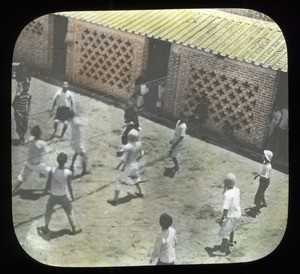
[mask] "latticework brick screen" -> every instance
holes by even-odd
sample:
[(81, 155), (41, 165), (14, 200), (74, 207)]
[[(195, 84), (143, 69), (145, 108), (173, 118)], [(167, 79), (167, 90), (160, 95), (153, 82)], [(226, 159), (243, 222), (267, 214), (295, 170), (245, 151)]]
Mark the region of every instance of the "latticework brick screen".
[(123, 90), (127, 90), (131, 81), (131, 73), (133, 62), (133, 48), (131, 42), (128, 40), (122, 40), (121, 38), (98, 31), (91, 31), (87, 27), (81, 35), (80, 61), (79, 74), (84, 77), (90, 80), (99, 82), (104, 85), (117, 88)]
[(195, 114), (195, 111), (200, 102), (206, 99), (208, 102), (209, 116), (215, 123), (219, 123), (222, 125), (228, 125), (232, 126), (234, 130), (244, 130), (250, 134), (251, 126), (254, 116), (253, 109), (256, 104), (256, 96), (259, 86), (251, 84), (246, 81), (243, 82), (235, 78), (230, 78), (222, 74), (216, 74), (215, 72), (197, 68), (192, 65), (191, 64), (188, 83), (187, 96), (184, 108), (184, 114), (189, 117)]

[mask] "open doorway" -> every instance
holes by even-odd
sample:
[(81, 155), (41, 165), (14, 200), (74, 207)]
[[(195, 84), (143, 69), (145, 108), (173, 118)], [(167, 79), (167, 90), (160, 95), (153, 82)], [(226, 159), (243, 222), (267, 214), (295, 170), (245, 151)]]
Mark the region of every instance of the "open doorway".
[(158, 96), (158, 87), (162, 79), (166, 78), (168, 70), (169, 59), (170, 53), (171, 43), (157, 39), (149, 38), (148, 56), (148, 60), (146, 78), (147, 85), (149, 92), (145, 96), (144, 100), (145, 104), (145, 108), (150, 111), (154, 111), (156, 109), (156, 105)]
[(68, 24), (68, 20), (66, 17), (60, 16), (55, 16), (54, 23), (54, 35), (53, 62), (53, 69), (52, 73), (54, 77), (60, 80), (64, 80), (65, 79), (66, 67), (66, 49), (65, 38), (67, 31)]
[(172, 43), (156, 39), (150, 39), (149, 44), (149, 53), (147, 69), (147, 81), (152, 81), (159, 78), (164, 77), (167, 75), (167, 74), (169, 59), (171, 44)]
[(274, 152), (274, 161), (283, 164), (286, 168), (288, 165), (288, 154), (289, 146), (288, 142), (289, 136), (289, 128), (288, 123), (289, 117), (288, 94), (288, 76), (286, 72), (278, 72), (279, 81), (278, 88), (273, 108), (272, 116), (270, 122), (268, 130), (268, 135), (266, 145), (267, 148)]

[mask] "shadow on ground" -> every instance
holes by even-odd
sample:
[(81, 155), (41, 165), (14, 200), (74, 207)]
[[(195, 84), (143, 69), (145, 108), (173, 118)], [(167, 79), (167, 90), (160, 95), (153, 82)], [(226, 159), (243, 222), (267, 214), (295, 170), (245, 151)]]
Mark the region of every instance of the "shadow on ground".
[(20, 189), (12, 196), (16, 196), (16, 195), (20, 196), (21, 199), (28, 200), (37, 200), (42, 197), (45, 196), (44, 189)]
[(51, 231), (51, 230), (47, 233), (42, 233), (39, 228), (37, 228), (37, 232), (40, 237), (47, 241), (49, 241), (53, 239), (61, 237), (65, 235), (73, 235), (71, 230), (69, 229), (63, 229), (56, 231)]
[(164, 169), (165, 169), (163, 174), (165, 177), (174, 178), (176, 172), (174, 168), (173, 167), (171, 168), (164, 167)]
[(12, 139), (12, 145), (15, 146), (19, 146), (21, 143), (19, 139)]
[(217, 256), (222, 257), (230, 254), (230, 252), (226, 253), (225, 252), (221, 252), (221, 247), (220, 245), (216, 245), (213, 247), (205, 247), (204, 249), (207, 253), (209, 257), (215, 257)]
[(139, 198), (139, 197), (132, 194), (128, 192), (127, 191), (127, 195), (123, 197), (119, 198), (118, 197), (117, 204), (112, 203), (108, 200), (107, 202), (112, 205), (115, 206), (126, 203), (130, 202), (131, 200), (135, 198)]
[(261, 212), (259, 208), (260, 207), (254, 206), (252, 207), (247, 208), (243, 211), (245, 211), (246, 216), (253, 218), (256, 218)]

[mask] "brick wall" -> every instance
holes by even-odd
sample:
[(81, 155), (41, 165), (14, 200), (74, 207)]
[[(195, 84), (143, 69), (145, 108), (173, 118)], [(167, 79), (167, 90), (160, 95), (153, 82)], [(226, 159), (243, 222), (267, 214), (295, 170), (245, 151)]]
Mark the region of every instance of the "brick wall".
[(93, 24), (77, 20), (69, 19), (67, 38), (67, 65), (66, 72), (67, 76), (74, 84), (102, 94), (112, 96), (117, 98), (126, 99), (132, 95), (133, 91), (133, 87), (135, 80), (140, 74), (143, 67), (145, 67), (147, 56), (147, 45), (145, 37), (119, 31), (107, 28)]
[(46, 15), (34, 20), (27, 24), (21, 32), (16, 42), (14, 50), (13, 59), (17, 63), (21, 58), (25, 58), (25, 59), (31, 68), (36, 71), (47, 74), (50, 73), (52, 67), (53, 39), (53, 17)]
[[(278, 78), (275, 71), (217, 56), (209, 53), (172, 43), (167, 78), (164, 109), (167, 115), (176, 118), (182, 111), (188, 118), (195, 114), (197, 106), (206, 98), (209, 104), (208, 118), (204, 125), (205, 129), (221, 137), (224, 133), (224, 128), (229, 125), (233, 128), (233, 137), (241, 144), (261, 149), (265, 140), (267, 127), (278, 87)], [(69, 19), (67, 34), (65, 40), (67, 46), (66, 73), (68, 79), (74, 84), (98, 93), (111, 96), (120, 99), (128, 99), (132, 94), (135, 80), (140, 74), (142, 69), (147, 67), (149, 41), (146, 37), (107, 28), (78, 20)], [(31, 67), (43, 73), (48, 73), (52, 71), (53, 48), (53, 29), (54, 15), (48, 15), (36, 19), (26, 26), (20, 35), (16, 44), (14, 55), (14, 61), (21, 57), (26, 57)]]
[(169, 70), (169, 80), (166, 93), (166, 111), (174, 117), (178, 117), (180, 113), (184, 113), (188, 118), (193, 116), (198, 105), (206, 98), (209, 104), (208, 118), (205, 123), (206, 130), (221, 136), (224, 132), (226, 125), (232, 126), (234, 139), (242, 144), (261, 148), (266, 137), (266, 130), (276, 93), (278, 83), (275, 71), (262, 68), (241, 62), (220, 57), (194, 49), (174, 44), (172, 45)]

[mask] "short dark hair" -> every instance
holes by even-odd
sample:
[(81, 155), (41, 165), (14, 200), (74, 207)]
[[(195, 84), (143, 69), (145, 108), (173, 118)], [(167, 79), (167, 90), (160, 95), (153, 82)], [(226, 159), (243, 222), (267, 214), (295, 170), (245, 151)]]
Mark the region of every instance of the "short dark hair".
[(42, 132), (39, 126), (38, 125), (34, 126), (31, 130), (31, 135), (37, 138), (38, 137), (40, 137)]
[(59, 164), (63, 164), (67, 162), (68, 157), (67, 157), (66, 153), (62, 152), (60, 152), (57, 157), (57, 161)]
[(161, 214), (159, 221), (159, 223), (164, 231), (165, 230), (167, 229), (172, 225), (173, 221), (172, 217), (166, 213), (162, 213), (164, 214)]

